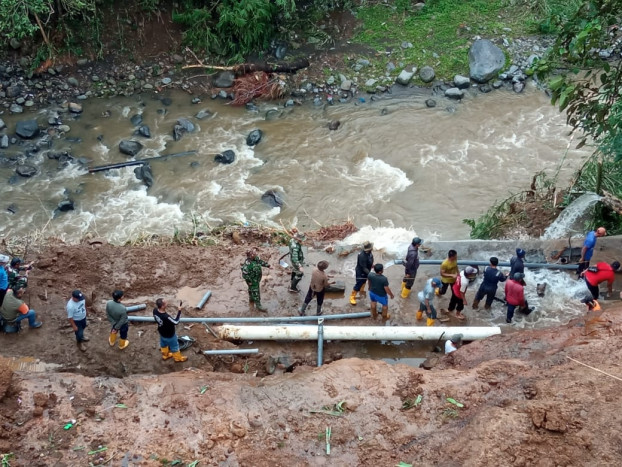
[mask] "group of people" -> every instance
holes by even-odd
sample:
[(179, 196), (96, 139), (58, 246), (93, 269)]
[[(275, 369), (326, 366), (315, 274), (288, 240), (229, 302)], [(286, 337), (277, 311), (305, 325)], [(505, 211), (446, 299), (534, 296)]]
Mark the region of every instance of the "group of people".
[(33, 263), (24, 264), (21, 258), (15, 257), (11, 259), (6, 255), (0, 255), (0, 325), (3, 331), (9, 333), (19, 332), (22, 321), (27, 320), (30, 328), (35, 329), (42, 326), (42, 322), (37, 320), (36, 312), (27, 305), (24, 300), (25, 291), (28, 284), (28, 274), (32, 269)]

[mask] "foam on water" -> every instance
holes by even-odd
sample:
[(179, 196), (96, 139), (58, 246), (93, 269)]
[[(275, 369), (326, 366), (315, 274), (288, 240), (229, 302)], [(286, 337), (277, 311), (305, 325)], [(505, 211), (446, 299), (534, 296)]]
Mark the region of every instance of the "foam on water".
[(381, 251), (388, 256), (404, 257), (408, 247), (416, 233), (412, 230), (403, 228), (385, 227), (378, 227), (364, 226), (364, 227), (350, 235), (339, 243), (341, 245), (361, 245), (366, 241), (371, 241), (374, 245), (374, 251)]

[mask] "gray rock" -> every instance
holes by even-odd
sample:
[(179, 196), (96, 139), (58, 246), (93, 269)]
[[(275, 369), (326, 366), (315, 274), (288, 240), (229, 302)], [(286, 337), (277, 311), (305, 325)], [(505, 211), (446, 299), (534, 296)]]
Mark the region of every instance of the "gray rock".
[(49, 67), (51, 68), (48, 68), (47, 73), (53, 76), (54, 76), (58, 73), (56, 71), (53, 67)]
[(414, 4), (413, 7), (415, 11), (420, 11), (425, 7), (425, 3), (421, 2)]
[(34, 106), (34, 101), (32, 100), (26, 100), (24, 104), (25, 107), (30, 107)]
[(433, 99), (430, 98), (425, 101), (426, 107), (431, 108), (432, 108), (436, 107), (437, 103), (434, 99)]
[(496, 76), (505, 64), (505, 56), (502, 50), (489, 40), (485, 39), (481, 39), (474, 42), (469, 51), (468, 55), (469, 59), (470, 77), (478, 83), (485, 83)]
[(82, 59), (78, 59), (76, 63), (79, 66), (84, 66), (88, 64), (88, 59), (84, 58)]
[(180, 64), (184, 62), (184, 58), (181, 56), (177, 54), (173, 54), (171, 58), (172, 62), (176, 64)]
[(178, 141), (185, 133), (194, 132), (195, 128), (194, 124), (185, 118), (177, 118), (177, 123), (174, 127), (173, 134), (175, 141)]
[(209, 117), (213, 114), (207, 109), (202, 109), (204, 110), (200, 110), (194, 117), (200, 120)]
[(352, 81), (347, 79), (341, 81), (340, 88), (343, 91), (350, 91), (352, 87)]
[(370, 66), (370, 61), (366, 59), (358, 59), (356, 63), (363, 66), (366, 67)]
[(67, 212), (75, 209), (74, 202), (74, 201), (70, 199), (65, 199), (67, 200), (62, 200), (57, 206), (58, 211), (63, 212)]
[(386, 71), (390, 73), (391, 72), (396, 69), (396, 65), (392, 62), (389, 62), (386, 66)]
[(40, 130), (38, 124), (36, 120), (25, 120), (17, 122), (15, 131), (17, 135), (25, 139), (30, 139), (39, 135)]
[(99, 82), (100, 80), (99, 76), (95, 75), (92, 75), (91, 78), (92, 81), (95, 82)]
[(21, 92), (21, 86), (17, 85), (11, 85), (6, 88), (6, 93), (7, 97), (12, 98), (14, 98), (18, 96)]
[(329, 130), (333, 131), (337, 130), (340, 126), (341, 122), (338, 120), (332, 120), (329, 124), (328, 126)]
[(2, 135), (0, 138), (0, 148), (5, 149), (9, 147), (9, 139), (7, 135)]
[(271, 207), (282, 207), (284, 203), (282, 196), (277, 190), (268, 190), (262, 194), (261, 199), (262, 201)]
[(329, 86), (334, 84), (335, 82), (335, 77), (331, 75), (331, 76), (328, 77), (326, 81), (326, 84), (329, 85)]
[(119, 144), (119, 149), (121, 153), (131, 156), (136, 156), (144, 146), (140, 142), (132, 140), (122, 140)]
[(71, 129), (69, 125), (66, 125), (62, 124), (58, 126), (58, 131), (61, 132), (66, 133), (70, 132)]
[(429, 66), (425, 66), (423, 67), (422, 67), (419, 73), (420, 78), (424, 83), (428, 83), (432, 82), (435, 78), (435, 72), (433, 68)]
[(162, 104), (165, 106), (170, 106), (172, 103), (173, 102), (171, 98), (167, 97), (163, 97), (161, 100)]
[(454, 78), (453, 82), (455, 86), (456, 87), (460, 89), (468, 89), (470, 86), (470, 79), (467, 77), (460, 75), (456, 75)]
[(23, 105), (25, 103), (26, 99), (23, 97), (19, 97), (16, 99), (16, 103), (19, 105)]
[(12, 48), (16, 50), (20, 48), (21, 46), (21, 42), (17, 39), (13, 37), (13, 38), (10, 39), (9, 43)]
[(144, 164), (139, 166), (134, 169), (135, 176), (140, 180), (149, 188), (153, 186), (154, 180), (151, 168), (149, 164)]
[(137, 133), (140, 135), (147, 138), (151, 138), (150, 128), (146, 125), (142, 125), (138, 128)]
[(31, 177), (37, 174), (38, 171), (36, 167), (32, 165), (28, 164), (21, 164), (16, 167), (16, 173), (21, 176), (24, 177)]
[(451, 99), (462, 99), (464, 96), (464, 91), (458, 88), (454, 87), (455, 88), (450, 88), (445, 91), (445, 97), (447, 97)]
[(201, 99), (198, 97), (194, 97), (191, 101), (192, 104), (197, 104), (201, 102)]
[(84, 100), (88, 99), (88, 96), (84, 94), (80, 94), (82, 95), (78, 95), (76, 99), (80, 100)]
[(369, 87), (373, 87), (376, 84), (377, 80), (372, 78), (370, 79), (369, 79), (365, 82), (365, 86)]
[(409, 42), (405, 41), (404, 40), (401, 44), (401, 48), (405, 49), (412, 48), (413, 46), (413, 44)]
[(23, 68), (28, 68), (30, 65), (30, 60), (28, 57), (22, 56), (19, 60), (20, 66)]
[(137, 126), (141, 125), (143, 121), (143, 117), (142, 114), (134, 114), (130, 119), (130, 123), (131, 121), (132, 125)]
[(268, 121), (274, 120), (280, 117), (281, 113), (278, 109), (269, 109), (268, 111), (267, 109), (265, 116), (265, 120)]
[(292, 107), (296, 104), (295, 103), (293, 99), (289, 99), (284, 103), (284, 107)]
[(142, 88), (146, 90), (150, 90), (154, 88), (154, 86), (150, 83), (146, 83), (142, 85)]
[(228, 95), (226, 91), (222, 90), (221, 89), (217, 95), (217, 97), (219, 97), (223, 99), (227, 99), (228, 97)]
[(498, 80), (494, 80), (492, 84), (493, 89), (500, 89), (503, 85), (502, 81)]
[(511, 75), (513, 75), (520, 71), (519, 67), (513, 64), (512, 66), (511, 64), (509, 71), (508, 69), (508, 74)]
[(4, 121), (0, 118), (0, 130), (4, 129), (5, 127), (6, 129), (6, 125)]
[(396, 83), (400, 84), (404, 86), (407, 86), (410, 82), (417, 70), (414, 66), (411, 71), (406, 70), (408, 69), (403, 69), (400, 73), (396, 79)]
[(226, 150), (221, 153), (215, 156), (214, 161), (217, 162), (224, 164), (230, 164), (234, 162), (235, 158), (235, 152), (231, 150)]
[(76, 78), (72, 77), (69, 77), (67, 80), (67, 84), (68, 84), (74, 87), (78, 87), (79, 86), (79, 82)]
[(219, 73), (213, 81), (214, 87), (221, 88), (229, 88), (233, 85), (235, 78), (234, 72), (229, 71), (224, 71)]
[(492, 89), (490, 85), (488, 84), (483, 84), (479, 86), (479, 91), (483, 93), (488, 93), (492, 91)]
[(316, 96), (313, 102), (315, 106), (319, 106), (323, 105), (322, 97)]
[(512, 84), (514, 85), (512, 86), (515, 93), (522, 93), (525, 87), (525, 82), (523, 81), (519, 81)]
[(161, 80), (163, 85), (167, 85), (171, 84), (172, 80), (171, 78), (167, 77), (166, 77)]
[(83, 109), (82, 105), (80, 104), (71, 102), (68, 107), (70, 112), (73, 113), (82, 113)]
[(527, 65), (530, 67), (532, 67), (536, 62), (540, 60), (540, 58), (538, 55), (534, 54), (533, 54), (529, 56), (527, 60)]
[(251, 147), (254, 146), (260, 142), (263, 136), (263, 132), (259, 129), (256, 129), (251, 131), (248, 135), (246, 140), (246, 144)]

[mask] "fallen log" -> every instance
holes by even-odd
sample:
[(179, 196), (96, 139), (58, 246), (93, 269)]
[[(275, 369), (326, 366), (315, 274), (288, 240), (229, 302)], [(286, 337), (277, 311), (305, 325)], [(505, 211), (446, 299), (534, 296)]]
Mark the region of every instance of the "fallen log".
[(198, 68), (209, 68), (217, 70), (226, 70), (231, 71), (237, 76), (242, 76), (249, 73), (255, 72), (278, 73), (294, 73), (301, 69), (305, 68), (309, 66), (309, 61), (304, 58), (300, 58), (290, 61), (267, 62), (245, 63), (227, 67), (200, 63), (193, 65), (187, 65), (181, 68), (183, 69)]
[(195, 150), (191, 150), (178, 153), (157, 156), (149, 158), (123, 162), (121, 163), (110, 164), (89, 168), (89, 173), (93, 173), (113, 169), (120, 168), (128, 166), (141, 165), (147, 164), (154, 160), (160, 160), (172, 157), (180, 157), (195, 154), (198, 152)]
[(600, 201), (615, 212), (622, 215), (622, 200), (611, 193), (603, 190), (603, 197)]

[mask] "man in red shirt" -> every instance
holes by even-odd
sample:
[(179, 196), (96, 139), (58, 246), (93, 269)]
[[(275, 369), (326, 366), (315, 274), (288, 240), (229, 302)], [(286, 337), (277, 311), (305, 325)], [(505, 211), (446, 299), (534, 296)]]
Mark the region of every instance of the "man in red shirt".
[(505, 297), (507, 304), (507, 308), (506, 323), (511, 323), (516, 307), (519, 307), (519, 311), (527, 315), (533, 310), (529, 308), (524, 296), (524, 274), (517, 271), (510, 279), (506, 281), (505, 288)]
[(615, 272), (620, 268), (620, 264), (617, 260), (612, 263), (608, 264), (604, 262), (600, 262), (584, 271), (580, 274), (583, 276), (589, 290), (595, 300), (599, 299), (599, 284), (606, 281), (608, 289), (608, 294), (611, 295), (613, 283), (615, 278)]

